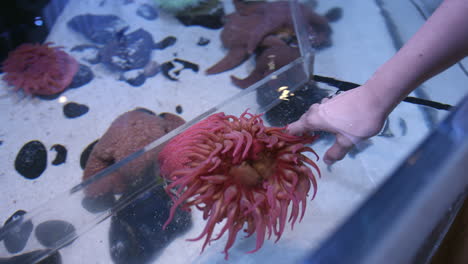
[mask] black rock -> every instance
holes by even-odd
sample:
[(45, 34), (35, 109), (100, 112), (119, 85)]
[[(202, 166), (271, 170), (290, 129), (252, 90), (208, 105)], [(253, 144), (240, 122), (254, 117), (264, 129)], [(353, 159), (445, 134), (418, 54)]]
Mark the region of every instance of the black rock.
[(174, 45), (176, 43), (177, 39), (177, 38), (173, 36), (169, 36), (157, 43), (154, 43), (153, 48), (155, 49), (159, 49), (161, 50)]
[[(139, 263), (151, 263), (165, 247), (178, 236), (187, 231), (192, 225), (191, 217), (190, 213), (179, 209), (176, 212), (174, 218), (164, 231), (162, 228), (169, 216), (169, 211), (172, 204), (171, 200), (162, 187), (158, 187), (157, 189), (148, 191), (136, 199), (123, 209), (116, 213), (111, 220), (111, 227), (109, 232), (110, 244), (110, 253), (113, 260), (116, 264), (124, 263), (128, 264)], [(124, 195), (121, 199), (126, 199), (128, 195)]]
[(4, 240), (4, 244), (6, 248), (9, 253), (18, 253), (24, 249), (33, 229), (33, 225), (30, 220), (25, 222), (23, 221), (23, 217), (26, 212), (22, 210), (18, 210), (11, 216), (7, 219), (4, 225), (11, 224), (8, 228), (8, 231), (3, 238)]
[(137, 87), (143, 85), (146, 80), (146, 76), (145, 75), (144, 70), (140, 69), (135, 69), (137, 70), (132, 70), (124, 72), (121, 74), (120, 79), (135, 87)]
[(35, 179), (41, 175), (45, 171), (47, 164), (47, 151), (44, 145), (40, 141), (34, 140), (25, 144), (21, 149), (17, 155), (15, 161), (15, 168), (17, 172), (26, 178), (31, 179)]
[(108, 193), (97, 197), (87, 197), (83, 198), (82, 203), (83, 208), (85, 208), (88, 212), (95, 213), (102, 212), (111, 208), (115, 203), (115, 198), (113, 194), (112, 193)]
[(177, 15), (176, 17), (180, 22), (186, 26), (198, 25), (199, 26), (205, 27), (211, 29), (220, 29), (224, 24), (223, 18), (224, 16), (224, 11), (221, 7), (214, 12), (210, 14), (200, 15)]
[(177, 105), (176, 107), (176, 111), (179, 115), (180, 114), (184, 111), (183, 110), (181, 105)]
[(126, 28), (128, 28), (128, 24), (117, 16), (115, 15), (98, 15), (87, 14), (83, 15), (79, 15), (72, 18), (67, 24), (71, 28), (76, 31), (82, 34), (91, 41), (100, 44), (106, 44), (116, 39), (119, 33)]
[(179, 74), (181, 70), (185, 69), (189, 69), (195, 72), (198, 72), (199, 70), (199, 66), (197, 64), (187, 61), (175, 58), (174, 61), (175, 62), (179, 63), (183, 65), (183, 69), (176, 71), (176, 75), (178, 75)]
[[(76, 235), (76, 231), (75, 227), (71, 224), (67, 222), (60, 220), (49, 220), (38, 225), (35, 229), (35, 235), (40, 244), (45, 247), (54, 248), (52, 247), (62, 246), (61, 243), (63, 243), (65, 239), (73, 239)], [(67, 245), (71, 244), (74, 241), (70, 241)]]
[(80, 167), (84, 170), (86, 166), (87, 160), (88, 160), (91, 153), (94, 147), (98, 141), (99, 140), (96, 140), (90, 144), (85, 148), (81, 154), (80, 159)]
[(327, 11), (325, 15), (324, 15), (330, 23), (331, 22), (335, 22), (340, 19), (341, 19), (343, 15), (343, 11), (342, 8), (336, 7), (334, 7)]
[(72, 81), (68, 87), (69, 88), (77, 88), (85, 85), (89, 83), (94, 77), (94, 75), (92, 71), (88, 66), (82, 64), (81, 63), (78, 71), (73, 78)]
[(144, 4), (139, 6), (136, 12), (137, 15), (147, 20), (154, 20), (158, 18), (158, 13), (156, 9), (152, 6), (148, 4)]
[[(312, 104), (320, 102), (325, 97), (329, 95), (324, 89), (320, 88), (314, 84), (308, 83), (294, 92), (283, 95), (284, 100), (265, 113), (265, 116), (267, 121), (273, 126), (284, 126), (299, 119), (309, 108)], [(284, 92), (277, 89), (257, 89), (257, 101), (261, 106), (265, 106), (270, 103), (275, 99), (280, 97)]]
[(67, 153), (67, 149), (62, 145), (58, 144), (56, 144), (51, 147), (51, 150), (55, 150), (57, 153), (56, 157), (55, 158), (52, 162), (52, 165), (58, 165), (62, 164), (66, 162)]
[[(62, 259), (60, 254), (59, 251), (52, 252), (51, 250), (38, 250), (30, 252), (29, 252), (11, 257), (9, 258), (0, 258), (0, 264), (23, 264), (27, 263), (46, 264), (60, 264), (62, 263)], [(36, 262), (36, 260), (42, 258), (44, 256), (48, 256), (38, 262)]]
[(174, 76), (171, 75), (171, 70), (175, 68), (175, 65), (170, 61), (166, 62), (161, 65), (161, 70), (164, 76), (170, 80), (174, 81), (178, 81), (178, 79)]
[(202, 37), (200, 37), (197, 43), (198, 46), (205, 46), (209, 44), (210, 42), (210, 40), (206, 38)]
[(81, 116), (85, 114), (89, 111), (89, 107), (85, 105), (76, 103), (74, 102), (69, 102), (64, 105), (63, 110), (64, 115), (68, 118), (76, 118)]
[(135, 109), (135, 110), (147, 113), (152, 115), (156, 115), (156, 113), (146, 108), (140, 107), (136, 108)]
[(85, 44), (81, 44), (83, 45), (78, 45), (72, 48), (71, 51), (77, 53), (77, 52), (82, 56), (81, 58), (86, 61), (92, 64), (96, 64), (100, 62), (99, 51), (99, 47), (95, 45)]
[(125, 71), (142, 68), (150, 61), (152, 49), (154, 44), (152, 36), (150, 33), (142, 29), (140, 29), (128, 34), (124, 34), (115, 40), (109, 43), (100, 50), (100, 59), (110, 70)]
[(4, 143), (2, 142), (4, 141), (0, 140), (0, 146)]

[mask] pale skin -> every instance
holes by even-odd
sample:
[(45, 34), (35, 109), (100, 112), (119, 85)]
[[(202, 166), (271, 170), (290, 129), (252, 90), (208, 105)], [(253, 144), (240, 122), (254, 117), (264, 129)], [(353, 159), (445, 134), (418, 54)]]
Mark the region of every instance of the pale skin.
[(297, 121), (290, 124), (287, 129), (289, 133), (298, 135), (315, 131), (325, 131), (335, 134), (335, 142), (327, 151), (323, 157), (324, 162), (329, 165), (343, 158), (354, 145), (377, 134), (382, 128), (387, 117), (400, 102), (420, 84), (443, 71), (468, 55), (468, 0), (445, 0), (417, 32), (395, 55), (378, 69), (365, 84), (352, 90), (340, 94), (330, 99), (324, 99), (321, 103), (312, 105), (306, 113)]

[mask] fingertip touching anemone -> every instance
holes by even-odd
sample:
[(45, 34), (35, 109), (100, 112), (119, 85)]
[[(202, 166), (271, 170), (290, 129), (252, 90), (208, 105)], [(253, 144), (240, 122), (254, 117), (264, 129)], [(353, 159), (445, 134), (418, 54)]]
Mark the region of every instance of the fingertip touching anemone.
[[(240, 117), (218, 113), (212, 115), (191, 127), (171, 140), (158, 155), (161, 175), (169, 181), (166, 190), (174, 202), (164, 227), (170, 223), (178, 206), (187, 210), (193, 205), (203, 212), (203, 217), (207, 222), (201, 235), (188, 241), (195, 241), (206, 237), (201, 251), (212, 241), (218, 240), (227, 232), (228, 236), (224, 251), (226, 259), (239, 231), (244, 228), (247, 238), (256, 232), (256, 248), (246, 253), (253, 253), (261, 248), (267, 235), (269, 240), (272, 234), (279, 240), (288, 221), (292, 229), (297, 219), (301, 220), (305, 214), (308, 192), (312, 186), (314, 199), (317, 189), (316, 175), (320, 176), (320, 171), (317, 165), (303, 154), (307, 152), (313, 153), (318, 158), (317, 153), (305, 145), (314, 142), (317, 136), (295, 136), (286, 133), (284, 127), (268, 127), (264, 125), (260, 115), (251, 114), (246, 110)], [(218, 234), (214, 235), (215, 225), (226, 219)], [(315, 175), (311, 167), (316, 171)], [(291, 205), (290, 214), (288, 209)]]
[(27, 95), (51, 95), (59, 93), (66, 89), (73, 79), (78, 70), (79, 66), (76, 60), (62, 50), (62, 47), (54, 47), (50, 45), (54, 44), (49, 42), (42, 45), (26, 43), (21, 45), (11, 52), (9, 54), (7, 58), (2, 65), (2, 69), (5, 73), (3, 79), (10, 85), (14, 86), (16, 90), (22, 89)]

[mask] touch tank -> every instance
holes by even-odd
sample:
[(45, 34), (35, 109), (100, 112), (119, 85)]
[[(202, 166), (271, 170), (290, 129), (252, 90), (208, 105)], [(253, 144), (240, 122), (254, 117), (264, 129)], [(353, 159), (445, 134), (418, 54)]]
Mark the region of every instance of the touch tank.
[[(21, 6), (34, 17), (25, 25), (36, 25), (21, 42), (46, 44), (56, 57), (50, 63), (61, 61), (58, 70), (63, 73), (44, 86), (37, 86), (37, 82), (15, 84), (26, 88), (14, 89), (14, 81), (3, 80), (1, 101), (3, 124), (0, 134), (2, 197), (1, 223), (5, 223), (0, 232), (0, 261), (7, 263), (35, 263), (45, 259), (54, 263), (219, 263), (223, 262), (244, 263), (266, 262), (277, 263), (311, 261), (325, 251), (330, 240), (347, 241), (339, 232), (342, 226), (353, 226), (353, 220), (366, 213), (363, 209), (369, 202), (385, 208), (385, 201), (374, 198), (392, 179), (402, 186), (397, 169), (447, 115), (448, 111), (433, 108), (459, 104), (466, 91), (466, 70), (463, 61), (424, 84), (412, 94), (431, 107), (402, 102), (390, 116), (382, 133), (354, 149), (343, 161), (328, 167), (310, 152), (302, 154), (314, 162), (306, 166), (312, 170), (317, 181), (317, 189), (311, 184), (306, 202), (307, 207), (301, 220), (286, 223), (280, 239), (266, 237), (257, 252), (245, 253), (258, 248), (259, 229), (248, 238), (241, 229), (229, 250), (229, 259), (223, 253), (230, 240), (227, 234), (208, 244), (200, 254), (205, 240), (187, 241), (201, 235), (208, 221), (200, 209), (174, 210), (172, 220), (163, 231), (173, 205), (166, 187), (172, 182), (161, 177), (158, 156), (169, 140), (187, 131), (210, 115), (221, 112), (238, 117), (248, 109), (249, 113), (260, 114), (264, 126), (281, 127), (295, 120), (312, 104), (333, 93), (362, 83), (416, 31), (438, 3), (429, 1), (332, 1), (278, 2), (279, 10), (269, 3), (249, 3), (225, 1), (70, 1), (45, 1), (37, 6)], [(332, 142), (330, 135), (322, 134), (310, 146), (320, 157)], [(11, 51), (18, 45), (11, 36), (22, 27), (14, 27), (10, 35), (2, 33), (2, 40)], [(217, 235), (227, 223), (225, 218), (213, 229), (213, 236)], [(12, 66), (31, 58), (25, 55), (21, 60), (13, 60)], [(345, 249), (339, 248), (331, 255), (342, 256)], [(274, 23), (282, 24), (281, 30), (271, 30)], [(286, 216), (294, 215), (294, 206), (290, 206)], [(38, 65), (36, 72), (46, 67), (48, 63)], [(239, 28), (258, 33), (252, 36)], [(59, 93), (43, 87), (62, 89)], [(318, 165), (320, 178), (312, 165)], [(394, 211), (403, 214), (404, 210), (397, 207)]]

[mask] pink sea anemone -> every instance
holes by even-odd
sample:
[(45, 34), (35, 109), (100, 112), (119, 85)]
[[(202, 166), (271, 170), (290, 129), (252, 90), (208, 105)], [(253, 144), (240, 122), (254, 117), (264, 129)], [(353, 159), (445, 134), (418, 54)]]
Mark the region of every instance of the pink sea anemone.
[[(256, 233), (256, 248), (248, 253), (253, 253), (261, 248), (267, 234), (269, 239), (273, 233), (278, 241), (283, 233), (287, 221), (291, 222), (292, 229), (300, 214), (299, 222), (304, 216), (308, 193), (312, 184), (313, 190), (312, 200), (316, 193), (317, 187), (316, 177), (308, 165), (313, 167), (320, 177), (320, 171), (316, 164), (302, 153), (307, 152), (316, 153), (305, 145), (314, 141), (316, 136), (295, 136), (287, 134), (283, 128), (265, 127), (260, 115), (254, 115), (246, 111), (239, 117), (217, 113), (212, 115), (188, 129), (173, 139), (163, 148), (158, 157), (161, 175), (170, 181), (166, 190), (174, 201), (169, 218), (163, 227), (170, 223), (178, 206), (188, 210), (192, 205), (203, 212), (203, 217), (207, 222), (205, 228), (199, 236), (188, 241), (196, 241), (206, 236), (202, 250), (212, 241), (219, 239), (227, 230), (228, 238), (224, 250), (226, 259), (239, 231), (246, 225), (244, 232), (249, 236)], [(226, 220), (219, 233), (213, 237), (214, 227), (223, 220)], [(291, 205), (291, 209), (288, 220), (288, 209)]]
[(3, 78), (8, 84), (14, 86), (15, 90), (22, 89), (26, 94), (33, 95), (52, 95), (62, 92), (71, 82), (74, 76), (78, 70), (79, 66), (76, 60), (63, 51), (61, 47), (51, 47), (52, 43), (40, 44), (28, 44), (21, 45), (11, 52), (9, 54), (2, 67), (3, 71), (6, 73)]

